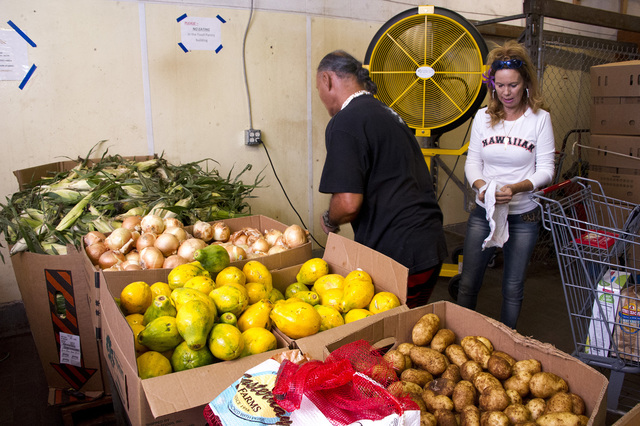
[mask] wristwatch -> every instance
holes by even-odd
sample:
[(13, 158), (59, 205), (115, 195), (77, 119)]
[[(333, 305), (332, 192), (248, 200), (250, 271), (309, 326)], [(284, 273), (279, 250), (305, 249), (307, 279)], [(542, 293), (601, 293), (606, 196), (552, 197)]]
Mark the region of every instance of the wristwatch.
[(322, 215), (323, 225), (324, 223), (325, 228), (331, 232), (336, 232), (340, 230), (340, 228), (338, 225), (334, 225), (330, 223), (329, 216), (329, 212), (327, 209)]

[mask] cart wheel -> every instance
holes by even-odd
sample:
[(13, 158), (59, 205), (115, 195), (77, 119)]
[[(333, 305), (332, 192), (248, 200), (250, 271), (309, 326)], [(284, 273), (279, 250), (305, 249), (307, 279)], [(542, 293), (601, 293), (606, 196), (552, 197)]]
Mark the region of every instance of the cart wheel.
[(459, 262), (459, 256), (463, 254), (463, 248), (464, 247), (460, 246), (456, 248), (455, 248), (452, 253), (451, 258), (453, 264), (458, 264)]
[(448, 291), (451, 298), (455, 301), (457, 301), (459, 286), (461, 278), (461, 274), (454, 275), (449, 281), (448, 287)]

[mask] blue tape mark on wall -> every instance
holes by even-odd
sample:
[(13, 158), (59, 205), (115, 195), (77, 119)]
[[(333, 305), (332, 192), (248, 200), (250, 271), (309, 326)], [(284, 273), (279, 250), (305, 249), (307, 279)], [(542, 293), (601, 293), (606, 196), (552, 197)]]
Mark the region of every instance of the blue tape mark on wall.
[(219, 15), (216, 16), (217, 18), (218, 19), (223, 23), (226, 23), (226, 21)]
[(22, 37), (33, 47), (37, 47), (35, 43), (18, 27), (10, 20), (7, 23)]
[(186, 18), (187, 16), (186, 12), (185, 14), (184, 14), (178, 18), (177, 17), (177, 22), (179, 22)]
[(216, 55), (218, 52), (219, 54), (219, 51), (224, 47), (221, 45), (219, 45), (215, 50)]
[(28, 81), (31, 77), (37, 67), (33, 64), (23, 79), (19, 86), (20, 90), (22, 90)]
[(187, 48), (180, 42), (178, 44), (185, 53), (189, 52)]

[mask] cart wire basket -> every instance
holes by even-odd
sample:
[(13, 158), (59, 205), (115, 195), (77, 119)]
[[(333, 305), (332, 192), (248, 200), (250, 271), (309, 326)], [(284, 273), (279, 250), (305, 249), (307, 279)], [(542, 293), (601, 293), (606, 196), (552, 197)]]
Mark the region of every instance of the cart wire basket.
[(625, 373), (636, 374), (640, 372), (640, 316), (636, 309), (640, 296), (640, 206), (623, 200), (607, 197), (598, 181), (579, 177), (574, 178), (533, 193), (532, 198), (542, 209), (542, 225), (552, 236), (565, 296), (575, 348), (574, 356), (591, 366), (610, 370), (607, 405), (608, 411), (622, 413), (627, 410), (619, 410), (619, 400)]

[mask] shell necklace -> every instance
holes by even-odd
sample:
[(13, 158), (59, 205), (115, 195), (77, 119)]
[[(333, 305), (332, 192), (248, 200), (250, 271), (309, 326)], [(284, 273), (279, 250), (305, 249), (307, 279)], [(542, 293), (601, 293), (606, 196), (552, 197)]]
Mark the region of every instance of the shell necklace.
[(354, 93), (347, 98), (343, 104), (341, 108), (341, 110), (345, 108), (353, 99), (362, 95), (370, 94), (370, 92), (365, 90), (361, 90)]

